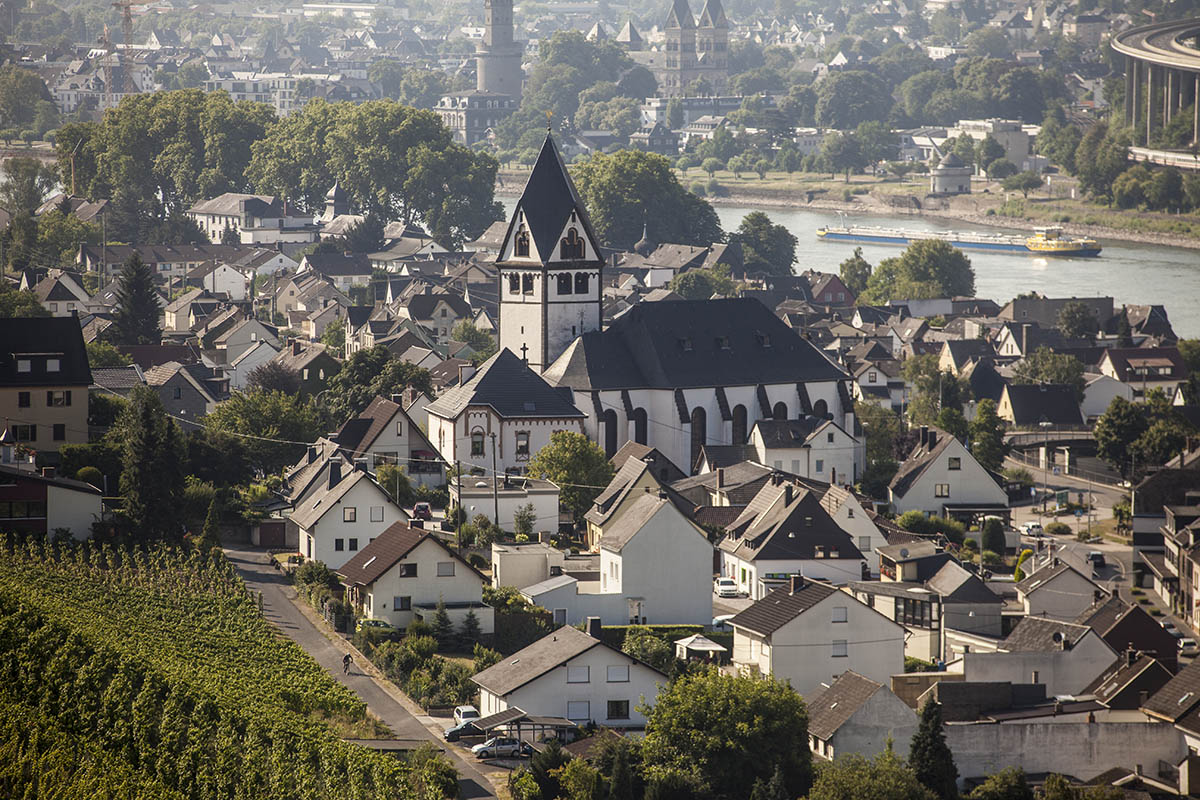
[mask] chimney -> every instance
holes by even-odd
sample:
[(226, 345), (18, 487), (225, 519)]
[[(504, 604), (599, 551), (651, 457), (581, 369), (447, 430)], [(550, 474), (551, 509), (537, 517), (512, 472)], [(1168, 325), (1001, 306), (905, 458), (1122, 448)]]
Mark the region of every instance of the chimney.
[(318, 451), (316, 446), (309, 446), (307, 454), (307, 463), (311, 464), (316, 460)]
[(716, 488), (721, 489), (724, 485), (724, 467), (719, 467), (716, 471)]
[(459, 386), (463, 385), (472, 378), (476, 371), (475, 365), (468, 363), (465, 364), (460, 364), (458, 369), (459, 379)]
[(334, 460), (329, 463), (329, 488), (332, 489), (341, 481), (341, 461)]
[(928, 426), (922, 425), (919, 429), (919, 443), (922, 447), (926, 446), (928, 439)]
[(42, 477), (47, 478), (53, 478), (55, 475), (55, 468), (52, 466), (44, 466), (41, 470)]
[(590, 616), (586, 618), (586, 633), (594, 639), (601, 639), (602, 622), (601, 618), (597, 616)]
[(302, 343), (296, 338), (291, 338), (291, 350), (293, 356), (299, 356), (302, 351)]
[(790, 482), (785, 485), (783, 495), (785, 506), (790, 505), (793, 500), (793, 486)]
[(1138, 659), (1138, 653), (1130, 645), (1125, 652), (1125, 658), (1127, 666), (1132, 666)]
[(789, 594), (793, 595), (802, 590), (803, 590), (806, 584), (803, 574), (794, 574), (790, 576), (789, 589)]
[(932, 450), (936, 445), (938, 437), (938, 433), (933, 430), (929, 430), (927, 436), (927, 449)]
[(1095, 589), (1093, 592), (1093, 602), (1097, 604), (1101, 602), (1103, 595), (1103, 591), (1099, 589)]

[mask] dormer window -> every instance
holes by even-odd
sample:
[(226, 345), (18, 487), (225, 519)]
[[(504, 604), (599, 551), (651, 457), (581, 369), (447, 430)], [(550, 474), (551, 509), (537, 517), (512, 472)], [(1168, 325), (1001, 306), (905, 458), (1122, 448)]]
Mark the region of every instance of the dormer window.
[(730, 348), (729, 338), (725, 336), (720, 336), (715, 338), (715, 345), (718, 350), (729, 350)]
[(770, 348), (771, 344), (770, 335), (760, 332), (756, 334), (756, 340), (759, 346), (763, 348)]
[(577, 260), (585, 258), (585, 252), (584, 241), (579, 235), (576, 229), (572, 227), (568, 231), (567, 236), (562, 239), (560, 245), (560, 252), (562, 260)]
[(519, 230), (516, 238), (515, 247), (515, 257), (529, 257), (530, 253), (530, 241), (528, 232), (523, 224)]
[(680, 348), (685, 352), (689, 352), (693, 350), (692, 343), (692, 339), (684, 337), (678, 340)]

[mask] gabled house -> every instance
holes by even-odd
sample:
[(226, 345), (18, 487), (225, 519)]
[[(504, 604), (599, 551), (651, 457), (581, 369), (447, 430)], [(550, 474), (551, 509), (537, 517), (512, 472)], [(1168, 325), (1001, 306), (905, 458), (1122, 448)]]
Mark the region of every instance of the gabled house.
[(92, 380), (87, 353), (78, 320), (72, 317), (0, 318), (0, 417), (6, 426), (9, 440), (35, 450), (57, 451), (62, 444), (84, 444), (88, 442), (88, 393)]
[[(212, 411), (218, 402), (228, 394), (230, 381), (222, 375), (216, 378), (212, 369), (196, 364), (186, 365), (172, 361), (145, 369), (146, 383), (157, 392), (167, 414), (189, 420), (198, 420)], [(205, 373), (209, 374), (209, 378), (205, 379)]]
[(273, 360), (279, 354), (279, 347), (265, 340), (260, 340), (243, 347), (234, 359), (226, 364), (225, 370), (231, 389), (240, 391), (246, 389), (249, 384), (249, 376), (259, 367)]
[(1177, 347), (1168, 347), (1112, 348), (1105, 350), (1099, 365), (1101, 373), (1118, 380), (1132, 388), (1136, 399), (1142, 400), (1151, 389), (1161, 389), (1170, 399), (1180, 385), (1188, 379), (1189, 370)]
[(1082, 694), (1095, 696), (1096, 700), (1109, 710), (1125, 710), (1136, 711), (1147, 697), (1154, 695), (1170, 681), (1175, 674), (1155, 658), (1130, 649), (1121, 653), (1117, 661), (1108, 669), (1083, 689)]
[(1008, 517), (1008, 497), (1004, 489), (993, 474), (984, 469), (961, 442), (944, 431), (932, 427), (920, 426), (918, 441), (889, 484), (889, 500), (898, 515), (914, 509), (930, 515), (972, 518), (981, 513)]
[(880, 753), (890, 746), (897, 752), (907, 752), (909, 742), (917, 727), (917, 714), (882, 683), (865, 677), (852, 670), (843, 672), (818, 694), (806, 699), (809, 713), (808, 731), (810, 748), (814, 756), (830, 762), (840, 755), (855, 754), (870, 758)]
[(275, 361), (285, 367), (296, 372), (300, 381), (300, 397), (315, 396), (326, 388), (329, 380), (341, 370), (341, 362), (329, 353), (325, 344), (318, 342), (306, 342), (293, 338), (289, 338), (282, 349), (275, 357)]
[(1062, 384), (1007, 384), (1004, 389), (997, 407), (997, 415), (1018, 429), (1037, 430), (1044, 421), (1057, 429), (1083, 428), (1084, 421), (1074, 387)]
[(445, 485), (445, 464), (425, 435), (402, 408), (399, 395), (389, 399), (376, 396), (363, 412), (344, 423), (332, 438), (350, 463), (363, 463), (367, 470), (373, 473), (383, 464), (398, 464), (404, 469), (413, 483), (432, 486)]
[(249, 280), (242, 271), (224, 262), (208, 261), (188, 271), (185, 277), (188, 286), (204, 289), (213, 294), (221, 294), (236, 302), (246, 301), (249, 293)]
[(1105, 598), (1106, 592), (1088, 576), (1082, 574), (1065, 561), (1054, 559), (1051, 564), (1038, 570), (1016, 584), (1017, 598), (1027, 616), (1035, 616), (1066, 621), (1074, 620), (1092, 606)]
[(451, 621), (458, 630), (469, 614), (474, 614), (484, 637), (494, 633), (494, 610), (482, 602), (482, 587), (487, 580), (457, 553), (429, 531), (398, 521), (371, 538), (366, 544), (336, 571), (347, 587), (347, 599), (368, 618), (383, 620), (403, 631), (415, 619), (431, 623), (439, 603), (443, 603)]
[(53, 467), (47, 467), (40, 471), (19, 468), (12, 463), (10, 439), (0, 446), (6, 457), (0, 457), (0, 530), (49, 536), (61, 529), (68, 531), (75, 540), (82, 540), (91, 537), (93, 523), (100, 522), (102, 514), (101, 488), (79, 481), (55, 476)]
[(786, 683), (807, 699), (844, 672), (850, 670), (879, 683), (890, 681), (890, 676), (903, 671), (904, 649), (904, 627), (828, 584), (793, 575), (786, 586), (774, 590), (732, 618), (730, 622), (734, 630), (733, 665), (744, 673), (765, 675)]
[(51, 270), (49, 274), (31, 288), (40, 303), (55, 317), (65, 317), (78, 316), (88, 308), (91, 298), (83, 287), (79, 276), (62, 270)]
[(347, 292), (353, 287), (369, 285), (372, 272), (370, 262), (366, 254), (342, 253), (311, 253), (302, 258), (297, 277), (304, 273), (312, 273), (325, 279), (342, 292)]
[(832, 420), (811, 416), (806, 416), (800, 419), (770, 419), (758, 420), (750, 431), (749, 440), (758, 462), (809, 479), (836, 485), (852, 485), (857, 481), (865, 466), (865, 443)]
[(430, 292), (416, 295), (408, 299), (400, 310), (401, 316), (410, 319), (431, 331), (435, 342), (443, 344), (450, 342), (454, 327), (460, 322), (471, 318), (471, 308), (457, 293), (446, 291), (437, 293)]
[(565, 718), (582, 725), (593, 723), (610, 728), (644, 728), (646, 720), (639, 708), (643, 702), (652, 703), (667, 679), (664, 674), (601, 641), (599, 620), (588, 620), (588, 634), (568, 625), (560, 628), (476, 675), (471, 680), (480, 687), (480, 713), (486, 717), (517, 707), (529, 715)]
[(314, 485), (289, 514), (288, 523), (297, 530), (300, 553), (306, 558), (323, 562), (332, 569), (338, 569), (380, 532), (396, 522), (408, 522), (408, 516), (365, 471), (346, 467), (339, 458), (330, 458), (322, 470), (324, 480)]
[(466, 470), (476, 466), (486, 471), (494, 468), (501, 472), (523, 473), (530, 458), (550, 441), (551, 434), (559, 429), (583, 433), (584, 413), (575, 406), (568, 391), (551, 386), (508, 349), (503, 349), (482, 365), (465, 384), (451, 389), (428, 405), (429, 436), (446, 462), (459, 462)]
[(1193, 754), (1200, 750), (1200, 662), (1193, 662), (1185, 667), (1165, 685), (1141, 704), (1140, 710), (1152, 719), (1165, 721), (1172, 724), (1183, 733), (1189, 751)]
[(1177, 640), (1140, 604), (1126, 603), (1116, 595), (1111, 595), (1095, 603), (1079, 615), (1074, 622), (1093, 628), (1116, 651), (1131, 649), (1151, 656), (1173, 673), (1178, 669)]
[(881, 407), (900, 413), (908, 399), (908, 388), (900, 373), (900, 362), (889, 358), (875, 361), (862, 361), (853, 370), (854, 383), (853, 388), (855, 399), (876, 404)]
[(761, 600), (775, 585), (786, 584), (795, 574), (839, 584), (862, 579), (870, 574), (865, 558), (849, 535), (830, 515), (822, 505), (819, 493), (778, 475), (761, 489), (738, 518), (726, 528), (727, 535), (717, 544), (720, 551), (720, 574), (735, 580), (739, 591)]

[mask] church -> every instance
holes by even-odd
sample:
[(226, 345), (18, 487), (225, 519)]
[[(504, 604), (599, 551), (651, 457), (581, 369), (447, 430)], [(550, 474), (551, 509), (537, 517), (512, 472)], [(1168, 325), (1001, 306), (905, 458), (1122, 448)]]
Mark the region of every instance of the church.
[[(547, 135), (522, 195), (514, 209), (496, 261), (500, 280), (500, 348), (511, 350), (551, 385), (571, 389), (574, 406), (584, 413), (583, 430), (611, 456), (629, 440), (655, 447), (686, 472), (694, 470), (704, 445), (743, 444), (759, 419), (796, 419), (813, 416), (831, 419), (847, 431), (856, 431), (848, 375), (756, 299), (742, 298), (716, 300), (643, 302), (603, 329), (601, 303), (604, 259), (586, 211), (551, 136)], [(848, 482), (861, 476), (863, 457), (855, 456), (855, 475), (846, 475)]]

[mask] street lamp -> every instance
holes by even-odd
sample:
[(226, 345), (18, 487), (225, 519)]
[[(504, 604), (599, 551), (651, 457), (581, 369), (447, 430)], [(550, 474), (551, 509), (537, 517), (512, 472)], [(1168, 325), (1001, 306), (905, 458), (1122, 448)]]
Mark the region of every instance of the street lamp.
[(1045, 515), (1046, 509), (1048, 486), (1049, 457), (1048, 444), (1049, 429), (1052, 423), (1043, 416), (1038, 423), (1042, 430), (1044, 435), (1044, 439), (1042, 453), (1043, 477), (1043, 507), (1042, 514)]

